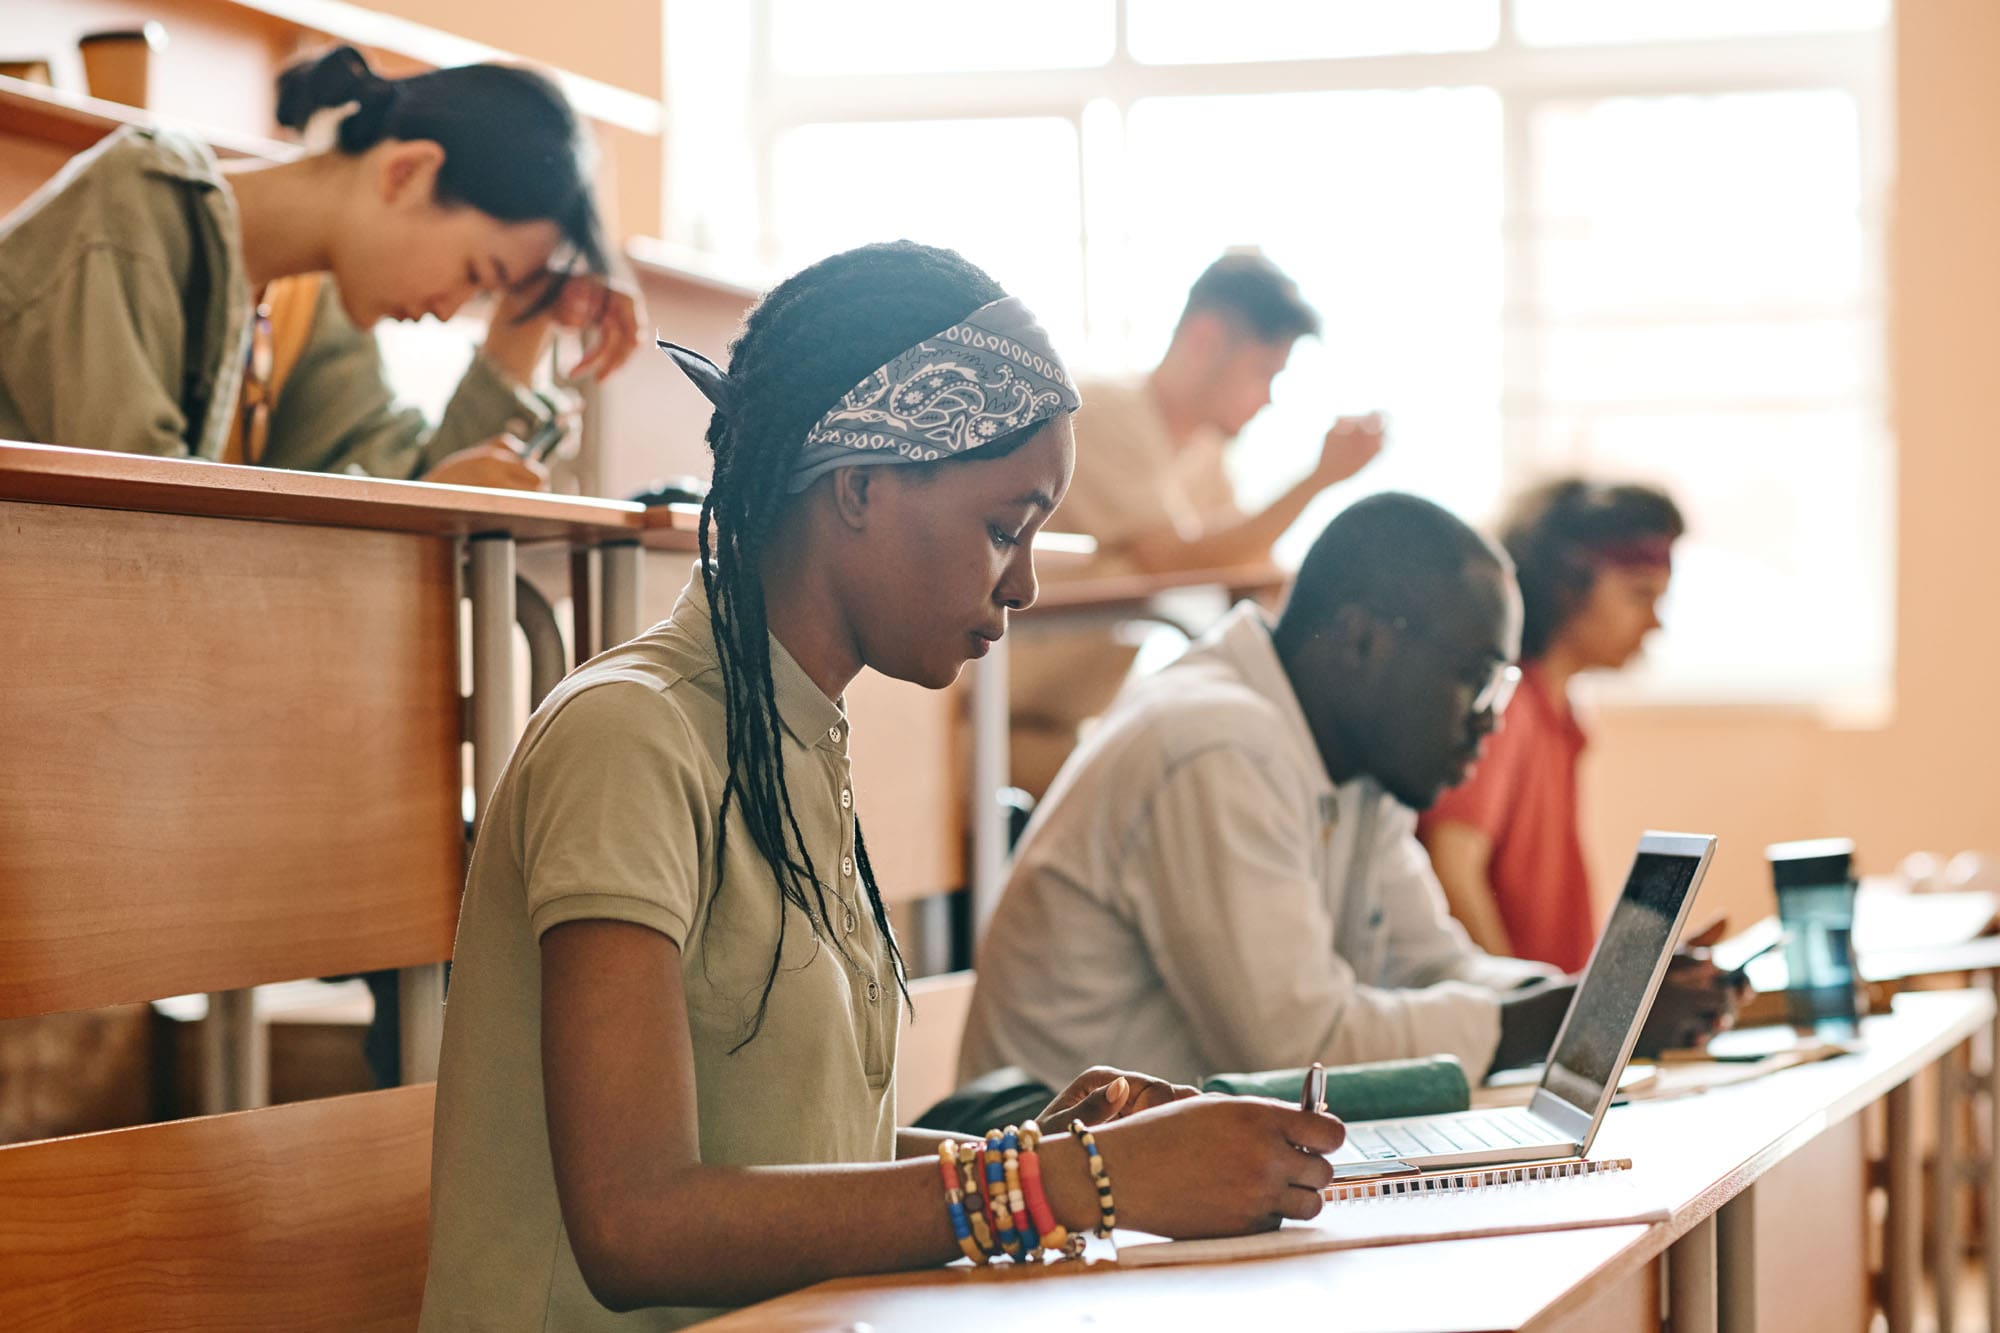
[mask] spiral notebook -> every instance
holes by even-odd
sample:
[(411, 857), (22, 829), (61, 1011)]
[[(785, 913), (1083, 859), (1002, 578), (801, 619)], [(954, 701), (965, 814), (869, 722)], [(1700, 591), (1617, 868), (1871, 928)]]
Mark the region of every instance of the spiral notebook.
[(1565, 1161), (1381, 1179), (1328, 1186), (1320, 1216), (1308, 1222), (1287, 1222), (1278, 1230), (1241, 1237), (1169, 1241), (1139, 1233), (1120, 1233), (1116, 1256), (1120, 1268), (1207, 1262), (1477, 1237), (1667, 1221), (1668, 1210), (1639, 1193), (1627, 1158)]

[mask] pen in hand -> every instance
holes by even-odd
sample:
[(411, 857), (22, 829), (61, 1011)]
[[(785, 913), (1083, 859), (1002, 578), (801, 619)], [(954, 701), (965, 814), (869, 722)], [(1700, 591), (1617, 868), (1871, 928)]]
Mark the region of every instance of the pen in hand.
[(1302, 1089), (1300, 1109), (1318, 1114), (1326, 1113), (1326, 1070), (1321, 1062), (1315, 1061), (1307, 1072)]

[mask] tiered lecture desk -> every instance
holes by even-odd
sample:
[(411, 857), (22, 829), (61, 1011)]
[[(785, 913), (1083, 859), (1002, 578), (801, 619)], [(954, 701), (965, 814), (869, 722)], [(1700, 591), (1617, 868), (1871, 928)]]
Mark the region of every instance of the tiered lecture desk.
[(1909, 1333), (1914, 1324), (1920, 1206), (1910, 1101), (1914, 1080), (1993, 1021), (1993, 998), (1982, 990), (1899, 996), (1893, 1013), (1865, 1020), (1865, 1051), (1690, 1097), (1613, 1108), (1592, 1156), (1629, 1156), (1643, 1192), (1671, 1212), (1667, 1222), (1121, 1272), (1113, 1262), (1025, 1270), (960, 1266), (928, 1272), (830, 1282), (743, 1310), (711, 1325), (719, 1333), (866, 1328), (879, 1333), (966, 1327), (986, 1329), (1209, 1328), (1413, 1333), (1417, 1330), (1533, 1330), (1540, 1333), (1659, 1329), (1663, 1305), (1672, 1333), (1863, 1331), (1872, 1315), (1860, 1111), (1881, 1100), (1889, 1102), (1891, 1143), (1885, 1256), (1890, 1333)]

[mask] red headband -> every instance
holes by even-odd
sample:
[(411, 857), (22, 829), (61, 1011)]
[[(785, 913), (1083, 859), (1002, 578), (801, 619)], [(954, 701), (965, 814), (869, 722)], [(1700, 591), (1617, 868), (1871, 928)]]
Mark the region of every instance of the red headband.
[(1646, 567), (1671, 568), (1672, 539), (1664, 536), (1653, 536), (1596, 544), (1586, 548), (1593, 563), (1623, 568)]

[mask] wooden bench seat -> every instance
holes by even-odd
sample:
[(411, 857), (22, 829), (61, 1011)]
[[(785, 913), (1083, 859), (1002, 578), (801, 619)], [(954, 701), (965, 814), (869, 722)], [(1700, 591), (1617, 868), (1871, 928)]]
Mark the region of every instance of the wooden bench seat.
[(0, 1327), (22, 1333), (46, 1330), (185, 1330), (195, 1332), (409, 1329), (420, 1306), (427, 1254), (428, 1189), (434, 1085), (423, 1085), (0, 1148)]

